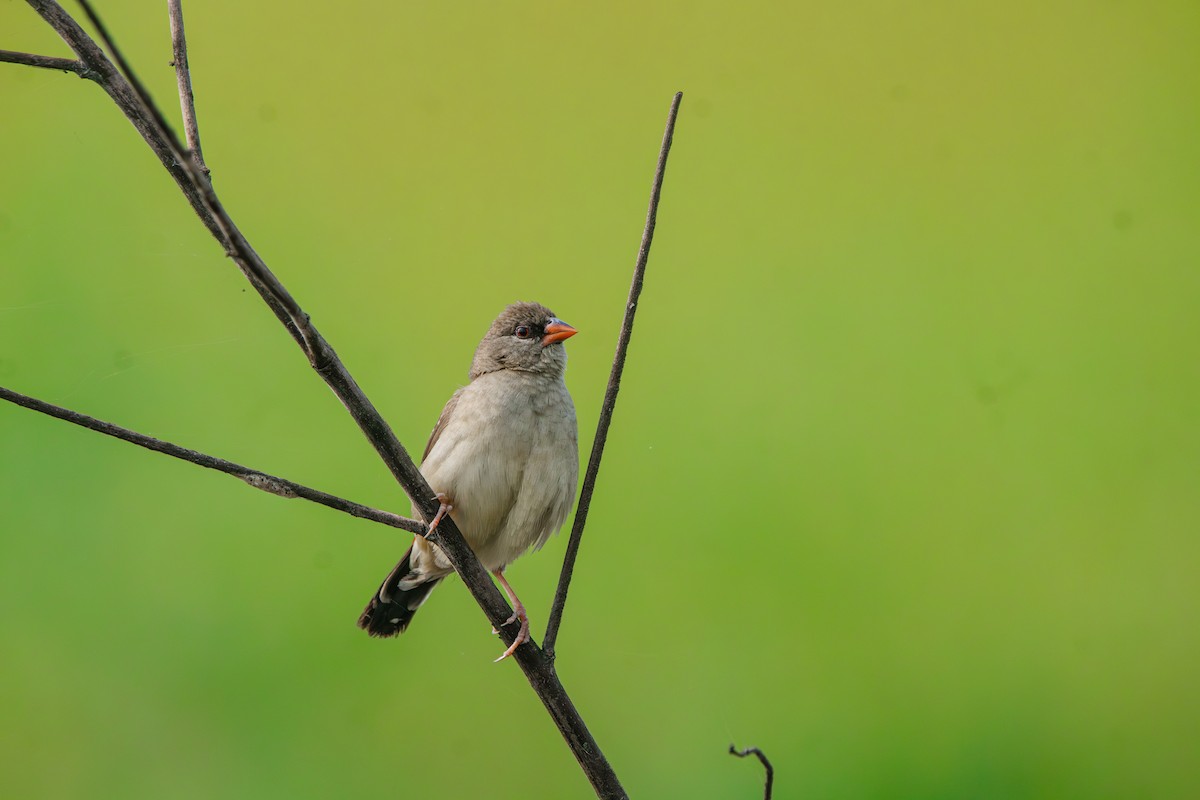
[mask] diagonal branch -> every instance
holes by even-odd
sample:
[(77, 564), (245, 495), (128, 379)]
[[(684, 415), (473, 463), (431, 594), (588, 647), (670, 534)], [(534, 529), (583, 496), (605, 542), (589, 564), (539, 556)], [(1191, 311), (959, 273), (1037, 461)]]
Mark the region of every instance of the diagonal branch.
[(168, 0), (168, 5), (173, 51), (173, 65), (176, 73), (186, 144), (197, 165), (206, 176), (210, 176), (210, 171), (205, 164), (200, 143), (188, 57), (181, 0)]
[[(339, 398), (426, 520), (434, 518), (438, 505), (433, 493), (408, 454), (331, 347), (318, 332), (308, 316), (245, 239), (219, 201), (210, 181), (196, 167), (129, 65), (88, 0), (80, 0), (81, 6), (122, 69), (118, 69), (70, 15), (52, 0), (26, 0), (98, 76), (96, 80), (114, 100), (171, 173), (209, 229), (302, 348), (311, 365)], [(515, 630), (503, 627), (512, 611), (451, 520), (442, 523), (430, 538), (444, 550), (474, 596), (508, 644), (515, 638)], [(535, 646), (518, 649), (516, 660), (526, 672), (537, 667), (541, 654)], [(598, 755), (599, 749), (592, 741), (588, 746)]]
[[(305, 313), (250, 246), (221, 205), (209, 181), (176, 138), (87, 1), (80, 2), (121, 68), (117, 69), (72, 17), (52, 0), (26, 0), (71, 47), (157, 155), (207, 227), (302, 348), (311, 365), (339, 398), (424, 517), (431, 520), (439, 503), (400, 442)], [(515, 659), (550, 714), (600, 798), (625, 798), (625, 791), (567, 695), (551, 664), (536, 644), (530, 642), (515, 650)], [(444, 551), (472, 594), (508, 644), (515, 638), (515, 630), (503, 626), (511, 611), (449, 517), (430, 538)]]
[(300, 497), (355, 516), (422, 535), (427, 527), (419, 521), (367, 506), (229, 461), (152, 437), (102, 420), (0, 387), (0, 398), (15, 404), (130, 443), (239, 478), (251, 486), (285, 498)]
[(635, 266), (624, 317), (588, 463), (558, 585), (548, 619), (544, 648), (547, 657), (553, 661), (555, 657), (555, 644), (594, 489), (619, 388), (655, 227), (658, 206), (677, 115), (682, 98), (682, 92), (676, 92), (669, 112), (655, 172), (645, 226)]

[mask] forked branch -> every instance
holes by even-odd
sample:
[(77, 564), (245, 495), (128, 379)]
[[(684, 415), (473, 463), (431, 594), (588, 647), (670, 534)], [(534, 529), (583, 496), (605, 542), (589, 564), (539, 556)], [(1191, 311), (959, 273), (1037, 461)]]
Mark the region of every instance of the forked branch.
[[(201, 158), (179, 0), (170, 0), (176, 66), (188, 144), (181, 144), (87, 0), (79, 1), (112, 56), (112, 61), (76, 21), (53, 0), (27, 0), (78, 56), (78, 61), (4, 52), (3, 60), (24, 65), (67, 70), (96, 82), (106, 91), (160, 159), (200, 218), (304, 352), (310, 364), (341, 401), (426, 520), (433, 518), (439, 503), (408, 454), (309, 317), (245, 239), (219, 201)], [(600, 798), (625, 798), (626, 793), (559, 682), (551, 661), (532, 641), (515, 650), (515, 659), (547, 709)], [(681, 96), (677, 94), (672, 104), (638, 262), (601, 421), (585, 481), (585, 495), (589, 501), (615, 399), (650, 244), (665, 161)], [(485, 613), (508, 644), (516, 633), (503, 625), (511, 611), (449, 517), (429, 538), (444, 551)], [(548, 634), (556, 635), (587, 508), (581, 494), (582, 512), (576, 523)], [(287, 482), (253, 472), (278, 488)], [(153, 448), (168, 453), (165, 442)]]

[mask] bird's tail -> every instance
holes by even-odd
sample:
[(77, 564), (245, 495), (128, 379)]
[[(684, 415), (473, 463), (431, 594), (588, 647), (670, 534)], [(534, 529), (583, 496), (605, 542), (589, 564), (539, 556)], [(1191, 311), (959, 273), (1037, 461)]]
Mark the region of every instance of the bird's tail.
[(411, 575), (411, 547), (384, 581), (364, 610), (358, 621), (358, 626), (374, 637), (392, 637), (404, 632), (412, 618), (441, 578), (432, 578), (405, 589), (400, 588), (398, 584)]

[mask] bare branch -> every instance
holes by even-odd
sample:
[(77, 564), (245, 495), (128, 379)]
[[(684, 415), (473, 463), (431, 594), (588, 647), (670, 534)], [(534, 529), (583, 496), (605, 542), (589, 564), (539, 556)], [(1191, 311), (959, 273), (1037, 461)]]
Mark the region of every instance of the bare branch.
[(57, 3), (50, 0), (26, 0), (30, 5), (79, 57), (93, 78), (113, 100), (147, 143), (179, 186), (210, 232), (219, 238), (219, 230), (202, 203), (199, 193), (187, 178), (181, 165), (177, 163), (169, 146), (141, 104), (132, 88), (95, 43), (72, 17)]
[[(84, 59), (99, 58), (110, 70), (112, 83), (126, 86), (136, 101), (125, 113), (133, 115), (145, 130), (164, 146), (174, 163), (183, 169), (182, 180), (198, 192), (201, 206), (213, 222), (218, 240), (225, 245), (230, 256), (290, 330), (314, 368), (345, 406), (415, 505), (429, 521), (436, 514), (439, 502), (408, 454), (331, 347), (317, 331), (308, 316), (245, 239), (219, 201), (210, 181), (199, 172), (166, 122), (88, 0), (78, 0), (122, 70), (118, 73), (81, 28), (52, 0), (28, 0), (55, 28)], [(517, 633), (504, 625), (512, 611), (451, 520), (445, 520), (430, 538), (443, 549), (506, 643), (511, 643)], [(536, 647), (525, 649), (529, 658), (541, 656)], [(535, 668), (536, 663), (529, 659), (522, 667)]]
[(204, 161), (200, 142), (189, 66), (182, 8), (182, 0), (168, 0), (168, 4), (173, 50), (173, 64), (176, 74), (185, 134), (186, 145), (199, 168), (206, 176), (210, 176), (210, 171)]
[[(205, 201), (204, 194), (186, 167), (191, 163), (160, 115), (148, 108), (130, 83), (75, 20), (54, 0), (26, 0), (79, 57), (90, 77), (108, 94), (155, 154), (179, 187), (207, 229), (231, 255), (231, 244)], [(239, 264), (251, 283), (296, 341), (303, 341), (288, 312), (248, 269)]]
[[(334, 391), (424, 517), (431, 520), (439, 507), (433, 493), (398, 439), (301, 308), (245, 240), (221, 205), (208, 179), (187, 155), (86, 0), (80, 1), (122, 69), (118, 70), (74, 20), (54, 0), (27, 0), (76, 52), (87, 67), (99, 73), (95, 79), (113, 99), (158, 156), (203, 221), (307, 355), (310, 365)], [(627, 798), (617, 778), (559, 681), (551, 662), (532, 641), (518, 648), (513, 656), (549, 712), (600, 798)], [(515, 639), (516, 629), (504, 625), (512, 612), (451, 519), (447, 517), (430, 539), (444, 551), (474, 597), (508, 645)]]
[(771, 800), (773, 788), (773, 768), (769, 761), (763, 752), (757, 747), (748, 748), (738, 751), (735, 746), (731, 744), (729, 748), (729, 753), (740, 758), (744, 758), (750, 755), (755, 755), (765, 768), (766, 775), (764, 793), (764, 800)]
[(422, 522), (350, 501), (291, 481), (118, 426), (5, 388), (0, 386), (0, 398), (15, 404), (130, 443), (239, 478), (251, 486), (285, 498), (299, 497), (358, 517), (422, 535), (427, 527)]
[(70, 72), (85, 78), (86, 69), (82, 61), (6, 50), (0, 50), (0, 62), (11, 63), (28, 66)]
[(657, 211), (675, 124), (683, 92), (677, 92), (673, 99), (669, 112), (655, 172), (645, 226), (636, 262), (621, 329), (592, 448), (557, 588), (549, 616), (544, 645), (545, 654), (552, 662), (555, 657), (555, 644), (592, 496), (616, 401), (648, 258), (655, 228)]

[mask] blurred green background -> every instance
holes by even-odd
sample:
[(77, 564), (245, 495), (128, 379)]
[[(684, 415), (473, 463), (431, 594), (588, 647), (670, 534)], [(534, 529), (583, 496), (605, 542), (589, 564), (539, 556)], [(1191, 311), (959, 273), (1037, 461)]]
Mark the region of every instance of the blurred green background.
[[(536, 298), (578, 327), (568, 372), (588, 453), (643, 220), (655, 155), (672, 92), (685, 91), (641, 313), (560, 644), (560, 674), (632, 796), (760, 798), (761, 769), (724, 754), (729, 743), (762, 746), (777, 766), (777, 798), (1192, 798), (1200, 796), (1200, 588), (1200, 4), (1180, 2), (900, 3), (349, 4), (314, 12), (224, 1), (186, 6), (202, 141), (224, 204), (307, 310), (411, 450), (418, 452), (489, 321), (506, 302)], [(0, 795), (17, 798), (587, 797), (590, 789), (515, 664), (491, 665), (499, 644), (457, 580), (440, 589), (401, 641), (370, 641), (353, 622), (407, 537), (300, 501), (283, 502), (221, 476), (7, 405), (0, 407)], [(0, 64), (0, 384), (367, 503), (407, 512), (407, 503), (345, 412), (197, 220), (151, 153), (99, 88), (68, 75)], [(172, 120), (177, 118), (165, 3), (102, 2), (105, 19)], [(541, 636), (566, 537), (509, 570)], [(66, 56), (70, 53), (23, 2), (0, 4), (0, 47)]]

